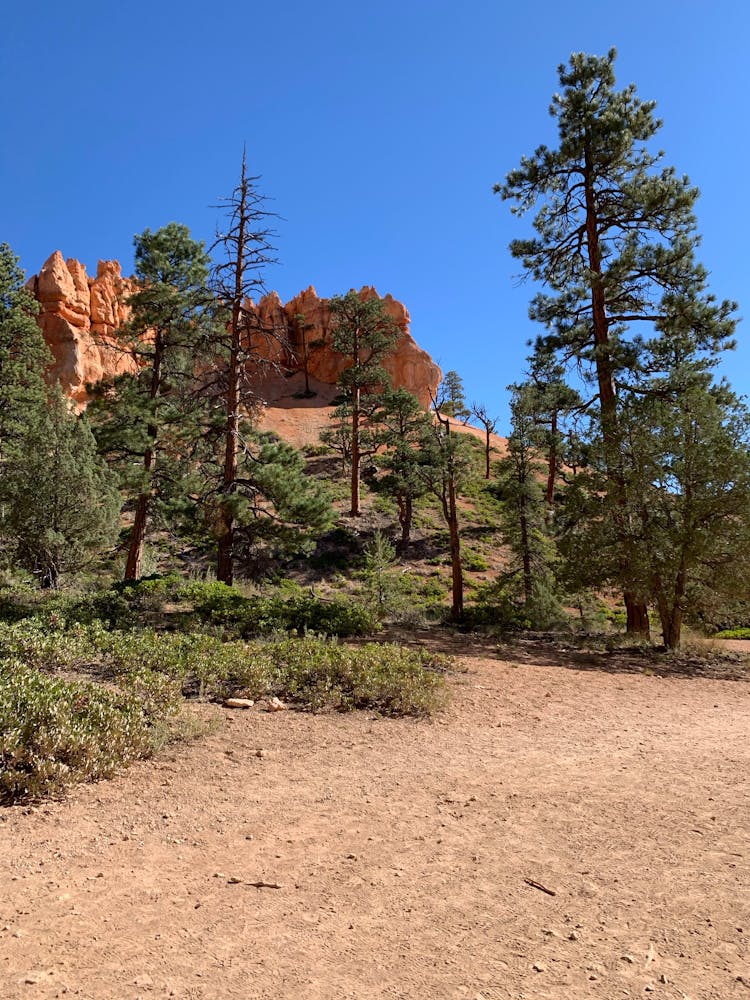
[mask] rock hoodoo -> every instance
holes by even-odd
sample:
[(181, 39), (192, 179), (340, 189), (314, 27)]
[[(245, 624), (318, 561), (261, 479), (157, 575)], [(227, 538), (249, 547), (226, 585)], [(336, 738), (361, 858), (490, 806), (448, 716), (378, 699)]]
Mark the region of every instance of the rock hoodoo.
[[(133, 358), (117, 339), (117, 329), (129, 318), (127, 299), (134, 289), (134, 280), (122, 276), (120, 264), (115, 261), (99, 261), (95, 278), (88, 276), (84, 265), (74, 259), (65, 260), (59, 251), (55, 251), (38, 274), (29, 279), (28, 286), (40, 303), (39, 325), (54, 357), (52, 375), (59, 380), (65, 392), (80, 405), (87, 400), (86, 384), (133, 369)], [(264, 339), (258, 351), (279, 370), (294, 373), (302, 368), (303, 342), (307, 345), (308, 374), (319, 383), (333, 386), (347, 361), (332, 349), (329, 300), (319, 297), (312, 285), (284, 305), (275, 291), (267, 295), (254, 306), (265, 329), (273, 330), (273, 335)], [(395, 350), (385, 363), (395, 386), (408, 388), (427, 407), (441, 377), (440, 370), (427, 353), (419, 347), (409, 333), (410, 315), (403, 304), (387, 294), (384, 299), (388, 311), (398, 323), (401, 333)], [(364, 299), (378, 296), (374, 288), (366, 287), (359, 292)]]
[(50, 372), (60, 383), (64, 392), (80, 404), (87, 399), (86, 385), (133, 368), (133, 359), (118, 341), (115, 332), (128, 317), (127, 298), (133, 288), (133, 281), (122, 277), (120, 265), (115, 261), (99, 261), (96, 277), (89, 277), (83, 264), (73, 259), (65, 260), (57, 250), (46, 262), (38, 275), (32, 277), (27, 284), (41, 305), (38, 321), (55, 361)]

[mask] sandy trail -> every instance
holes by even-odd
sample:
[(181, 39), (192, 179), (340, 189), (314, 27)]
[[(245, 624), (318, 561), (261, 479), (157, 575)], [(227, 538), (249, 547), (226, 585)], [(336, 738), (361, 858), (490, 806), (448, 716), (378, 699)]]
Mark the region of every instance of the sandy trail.
[[(474, 656), (461, 658), (451, 708), (434, 722), (380, 719), (366, 713), (322, 716), (204, 709), (223, 720), (214, 734), (134, 767), (115, 780), (77, 789), (65, 802), (0, 812), (0, 995), (8, 1000), (67, 996), (113, 1000), (144, 998), (415, 998), (683, 998), (711, 1000), (750, 996), (749, 798), (750, 683), (574, 670)], [(524, 882), (527, 877), (556, 892), (552, 897)], [(278, 882), (280, 888), (254, 888), (252, 881)]]

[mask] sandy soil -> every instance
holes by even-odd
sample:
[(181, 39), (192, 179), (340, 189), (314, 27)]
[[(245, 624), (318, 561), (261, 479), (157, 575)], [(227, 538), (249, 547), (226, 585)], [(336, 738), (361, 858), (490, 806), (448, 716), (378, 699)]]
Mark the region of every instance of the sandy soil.
[(434, 722), (379, 719), (365, 713), (341, 716), (206, 709), (222, 720), (216, 732), (106, 782), (77, 789), (65, 802), (0, 812), (0, 994), (5, 1000), (67, 996), (113, 1000), (144, 998), (444, 998), (712, 998), (750, 997), (748, 776), (750, 761), (750, 683), (565, 667), (565, 661), (527, 651), (510, 662), (486, 653), (462, 657), (451, 708)]

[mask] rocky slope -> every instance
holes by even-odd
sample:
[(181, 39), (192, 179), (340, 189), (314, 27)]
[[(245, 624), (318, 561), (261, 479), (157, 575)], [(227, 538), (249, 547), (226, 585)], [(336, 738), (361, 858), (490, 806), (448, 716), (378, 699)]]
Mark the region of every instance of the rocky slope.
[[(134, 280), (123, 276), (118, 261), (99, 261), (95, 278), (87, 275), (85, 265), (74, 259), (66, 259), (56, 250), (27, 285), (40, 303), (39, 324), (54, 357), (52, 375), (59, 380), (65, 392), (81, 406), (87, 399), (86, 384), (132, 369), (133, 359), (118, 341), (117, 330), (128, 317), (127, 299), (134, 289)], [(275, 291), (261, 299), (255, 307), (265, 327), (274, 330), (263, 350), (265, 361), (272, 362), (273, 375), (258, 374), (269, 408), (294, 409), (295, 393), (299, 392), (298, 378), (291, 378), (300, 371), (303, 339), (308, 345), (308, 370), (318, 394), (305, 402), (303, 409), (329, 406), (337, 379), (347, 360), (332, 349), (329, 300), (319, 297), (312, 285), (285, 305)], [(385, 363), (395, 386), (410, 389), (426, 407), (442, 373), (427, 353), (419, 347), (409, 333), (410, 316), (404, 305), (386, 294), (384, 303), (402, 331), (395, 350)], [(366, 287), (359, 292), (364, 299), (379, 295), (374, 288)], [(265, 424), (272, 427), (271, 413), (267, 413)]]

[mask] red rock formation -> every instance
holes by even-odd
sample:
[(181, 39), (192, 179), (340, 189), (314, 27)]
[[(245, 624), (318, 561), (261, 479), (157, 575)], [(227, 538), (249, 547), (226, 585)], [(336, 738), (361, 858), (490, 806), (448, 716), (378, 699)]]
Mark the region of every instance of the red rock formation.
[(115, 261), (99, 261), (96, 278), (87, 277), (85, 266), (72, 258), (66, 262), (58, 250), (46, 262), (38, 275), (32, 277), (27, 284), (40, 303), (39, 324), (54, 358), (51, 375), (59, 380), (65, 393), (81, 405), (87, 400), (86, 384), (133, 369), (133, 359), (118, 342), (115, 332), (128, 318), (127, 298), (133, 287), (132, 280), (122, 278), (120, 265)]
[[(81, 405), (87, 400), (86, 384), (133, 369), (132, 356), (118, 344), (116, 330), (128, 319), (127, 299), (134, 289), (134, 280), (122, 277), (120, 265), (115, 261), (99, 261), (96, 278), (87, 277), (85, 266), (73, 259), (66, 261), (57, 250), (28, 284), (40, 303), (39, 323), (55, 360), (51, 374), (59, 380), (67, 394)], [(274, 291), (261, 299), (256, 307), (263, 329), (271, 332), (258, 337), (258, 355), (286, 372), (298, 372), (302, 366), (302, 335), (303, 323), (308, 346), (308, 373), (318, 383), (334, 385), (348, 360), (333, 351), (328, 300), (319, 297), (312, 285), (285, 305)], [(440, 370), (427, 353), (418, 346), (409, 333), (410, 318), (407, 309), (390, 295), (384, 297), (387, 311), (394, 317), (401, 331), (395, 350), (384, 362), (395, 386), (408, 388), (427, 407), (441, 377)], [(366, 298), (378, 296), (374, 288), (364, 287), (359, 294)], [(328, 405), (328, 399), (321, 393), (320, 405)]]

